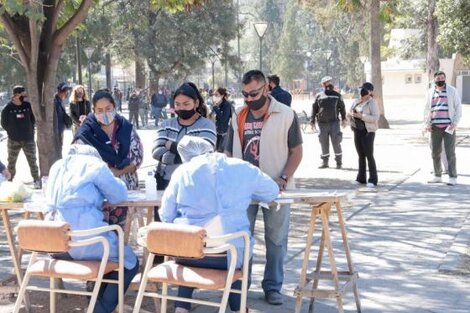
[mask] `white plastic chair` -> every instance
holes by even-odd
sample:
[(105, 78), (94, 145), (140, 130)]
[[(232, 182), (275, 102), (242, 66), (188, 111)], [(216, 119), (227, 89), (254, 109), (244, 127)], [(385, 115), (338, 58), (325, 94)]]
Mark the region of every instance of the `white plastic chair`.
[[(50, 292), (50, 312), (55, 313), (56, 293), (84, 295), (91, 296), (87, 313), (92, 313), (94, 309), (102, 282), (118, 284), (118, 312), (123, 313), (124, 297), (124, 235), (120, 226), (114, 225), (79, 231), (72, 231), (69, 224), (65, 222), (49, 221), (24, 220), (19, 223), (17, 230), (19, 247), (32, 252), (30, 260), (14, 308), (14, 313), (18, 313), (22, 304), (26, 290)], [(86, 261), (53, 259), (49, 256), (42, 258), (38, 258), (39, 254), (60, 253), (66, 252), (73, 247), (92, 245), (100, 242), (103, 246), (103, 258), (98, 261)], [(62, 278), (86, 281), (95, 281), (95, 285), (92, 291), (69, 290), (56, 288), (55, 279)], [(107, 238), (98, 235), (110, 231), (116, 231), (119, 241), (118, 262), (108, 262), (109, 254), (109, 244)], [(50, 278), (50, 287), (28, 286), (30, 280), (32, 276)], [(118, 271), (118, 280), (103, 279), (104, 275), (113, 271)], [(91, 238), (75, 241), (71, 237), (96, 236)]]
[[(166, 313), (168, 299), (182, 301), (215, 307), (219, 307), (219, 313), (225, 312), (230, 292), (241, 294), (241, 311), (245, 310), (247, 297), (250, 241), (248, 233), (244, 231), (226, 235), (209, 238), (202, 227), (177, 224), (154, 222), (148, 226), (146, 243), (149, 254), (143, 274), (133, 313), (138, 313), (144, 296), (162, 299), (161, 304), (161, 313)], [(195, 259), (228, 253), (232, 254), (228, 270), (192, 267), (175, 263), (174, 261), (169, 261), (169, 256)], [(220, 302), (214, 302), (168, 295), (168, 285), (184, 286), (209, 290), (222, 290), (223, 294)], [(244, 252), (242, 269), (236, 269), (237, 251), (234, 245), (228, 242), (237, 238), (244, 238)], [(147, 281), (162, 283), (162, 293), (146, 291)], [(165, 255), (165, 262), (153, 267), (153, 261), (156, 254)], [(242, 280), (241, 290), (231, 289), (232, 283), (238, 280)]]

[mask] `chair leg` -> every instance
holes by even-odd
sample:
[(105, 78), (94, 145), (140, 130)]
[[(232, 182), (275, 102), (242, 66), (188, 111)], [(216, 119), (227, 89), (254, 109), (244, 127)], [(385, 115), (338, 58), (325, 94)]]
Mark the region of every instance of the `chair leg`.
[(154, 256), (154, 254), (149, 254), (145, 268), (142, 274), (141, 275), (141, 282), (139, 288), (139, 289), (135, 302), (133, 313), (139, 313), (140, 311), (141, 306), (143, 298), (147, 285), (147, 275), (153, 264)]
[(166, 313), (167, 311), (167, 300), (166, 296), (168, 295), (168, 284), (164, 283), (162, 283), (162, 291), (161, 308), (161, 313)]
[(87, 313), (92, 313), (94, 310), (97, 300), (97, 299), (102, 282), (102, 277), (96, 280), (95, 283), (91, 297), (87, 311)]
[(56, 311), (56, 291), (55, 293), (56, 286), (56, 282), (54, 277), (50, 277), (50, 313), (55, 313)]
[(16, 300), (14, 308), (13, 313), (18, 313), (21, 307), (23, 301), (25, 297), (26, 289), (30, 279), (30, 275), (27, 271), (23, 279), (23, 281), (18, 294), (17, 300)]

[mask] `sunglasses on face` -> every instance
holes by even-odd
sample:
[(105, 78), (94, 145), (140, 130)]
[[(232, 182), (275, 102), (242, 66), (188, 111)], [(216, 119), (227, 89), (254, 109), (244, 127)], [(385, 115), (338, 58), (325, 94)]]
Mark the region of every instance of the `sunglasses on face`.
[(263, 85), (259, 88), (253, 91), (249, 92), (242, 91), (242, 95), (246, 98), (250, 97), (254, 98), (258, 96), (261, 91), (262, 88), (264, 88), (265, 84)]

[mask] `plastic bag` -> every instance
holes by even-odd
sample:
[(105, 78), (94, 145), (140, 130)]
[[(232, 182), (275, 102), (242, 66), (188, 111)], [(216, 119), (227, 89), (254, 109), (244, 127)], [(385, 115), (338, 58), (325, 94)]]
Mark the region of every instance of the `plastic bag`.
[(0, 185), (0, 201), (5, 202), (22, 202), (26, 199), (30, 197), (32, 193), (30, 189), (26, 187), (23, 183), (15, 182), (3, 181)]

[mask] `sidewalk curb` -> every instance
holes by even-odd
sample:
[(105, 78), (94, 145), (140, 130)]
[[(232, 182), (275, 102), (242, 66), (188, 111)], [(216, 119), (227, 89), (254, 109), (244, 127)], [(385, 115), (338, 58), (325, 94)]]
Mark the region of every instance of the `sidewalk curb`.
[(446, 255), (443, 261), (439, 267), (439, 272), (447, 274), (464, 275), (470, 275), (470, 212), (466, 217), (466, 218), (460, 230), (454, 240), (452, 245)]

